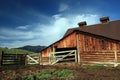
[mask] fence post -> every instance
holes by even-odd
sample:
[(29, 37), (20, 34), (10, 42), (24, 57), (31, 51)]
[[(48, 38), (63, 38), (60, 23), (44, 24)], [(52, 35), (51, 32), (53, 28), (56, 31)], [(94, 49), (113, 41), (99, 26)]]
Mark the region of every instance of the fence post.
[(41, 65), (41, 53), (39, 53), (39, 65)]
[(26, 53), (25, 58), (25, 65), (29, 64), (28, 63), (28, 58)]
[(2, 57), (2, 51), (0, 49), (0, 65), (1, 67)]
[(5, 52), (1, 51), (0, 52), (0, 66), (2, 65), (2, 61), (3, 53)]

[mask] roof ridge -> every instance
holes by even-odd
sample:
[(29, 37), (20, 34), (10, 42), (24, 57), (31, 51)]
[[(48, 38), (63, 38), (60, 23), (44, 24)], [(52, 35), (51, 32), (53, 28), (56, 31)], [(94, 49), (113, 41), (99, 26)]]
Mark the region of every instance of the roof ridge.
[(90, 25), (83, 27), (78, 27), (70, 28), (68, 29), (63, 37), (67, 36), (68, 35), (74, 31), (77, 30), (86, 32), (98, 35), (104, 36), (112, 39), (119, 40), (120, 40), (120, 30), (119, 32), (120, 28), (120, 20), (114, 20), (116, 21), (111, 21), (106, 23), (102, 23)]

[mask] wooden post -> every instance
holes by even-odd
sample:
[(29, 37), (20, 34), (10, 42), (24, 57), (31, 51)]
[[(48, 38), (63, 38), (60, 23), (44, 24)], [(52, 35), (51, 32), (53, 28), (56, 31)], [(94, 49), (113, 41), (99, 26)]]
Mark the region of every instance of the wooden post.
[(115, 58), (114, 63), (114, 67), (118, 66), (117, 61), (117, 47), (115, 42), (114, 47), (114, 52)]
[(39, 53), (39, 65), (41, 65), (41, 53)]
[(0, 65), (3, 65), (3, 59), (2, 61), (3, 57), (4, 52), (2, 50), (0, 53)]
[(77, 51), (78, 57), (77, 55), (78, 60), (78, 64), (81, 64), (80, 61), (81, 63), (80, 58), (80, 44), (79, 37), (79, 33), (76, 33), (77, 46)]
[(77, 53), (75, 49), (75, 63), (77, 63)]
[(25, 57), (25, 65), (27, 65), (29, 61), (27, 55), (29, 54), (26, 54)]
[(42, 51), (40, 54), (39, 60), (40, 60), (39, 64), (40, 62), (40, 65), (43, 65), (43, 59), (44, 59), (42, 55)]
[(49, 59), (49, 64), (51, 64), (51, 60), (50, 57), (51, 59), (51, 54), (49, 50), (49, 49), (48, 47), (48, 51), (47, 51)]
[(53, 46), (53, 50), (52, 55), (53, 53), (52, 59), (52, 63), (56, 61), (55, 53), (57, 46)]
[(2, 51), (0, 51), (0, 67), (2, 64)]
[(25, 58), (25, 65), (29, 64), (28, 63), (28, 58), (26, 53)]

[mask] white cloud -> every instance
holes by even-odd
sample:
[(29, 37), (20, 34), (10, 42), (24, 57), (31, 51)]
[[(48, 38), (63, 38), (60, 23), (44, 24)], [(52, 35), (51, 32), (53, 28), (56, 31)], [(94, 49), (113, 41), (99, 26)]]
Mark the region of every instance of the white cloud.
[(19, 26), (15, 29), (27, 30), (29, 27), (29, 25), (24, 25), (26, 26)]
[(67, 4), (62, 4), (64, 3), (60, 4), (59, 9), (58, 11), (61, 12), (66, 10), (70, 8), (69, 7)]
[[(10, 39), (14, 39), (15, 41), (11, 43), (1, 43), (0, 46), (6, 46), (10, 48), (13, 47), (17, 47), (27, 45), (45, 45), (47, 46), (58, 40), (63, 37), (64, 34), (68, 28), (71, 28), (79, 26), (76, 24), (81, 21), (87, 21), (88, 25), (93, 24), (98, 22), (99, 15), (90, 14), (86, 14), (78, 15), (80, 14), (72, 15), (62, 16), (62, 14), (56, 14), (58, 15), (54, 15), (52, 16), (53, 20), (49, 22), (51, 23), (47, 24), (42, 24), (38, 23), (35, 25), (36, 24), (32, 25), (27, 25), (29, 28), (29, 26), (33, 27), (32, 30), (33, 31), (25, 31), (14, 29), (16, 30), (6, 30), (8, 29), (0, 30), (1, 31), (3, 31), (0, 34), (1, 36), (0, 37), (1, 38), (5, 39), (5, 37), (1, 35), (4, 35), (8, 36), (8, 40)], [(20, 39), (23, 39), (23, 41), (18, 40)]]
[(4, 39), (3, 38), (6, 40), (13, 40), (16, 39), (14, 40), (21, 39), (32, 39), (33, 38), (33, 34), (32, 36), (33, 32), (31, 31), (22, 31), (14, 29), (0, 29), (0, 33), (1, 31), (0, 35), (1, 35), (0, 39)]

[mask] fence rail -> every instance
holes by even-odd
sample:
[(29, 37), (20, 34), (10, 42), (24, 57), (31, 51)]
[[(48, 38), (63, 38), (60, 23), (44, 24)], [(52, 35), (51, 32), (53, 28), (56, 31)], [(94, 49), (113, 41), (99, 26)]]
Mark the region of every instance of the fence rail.
[(26, 63), (26, 55), (24, 54), (6, 54), (2, 52), (0, 55), (0, 61), (1, 59), (0, 63), (1, 61), (1, 65), (25, 65)]

